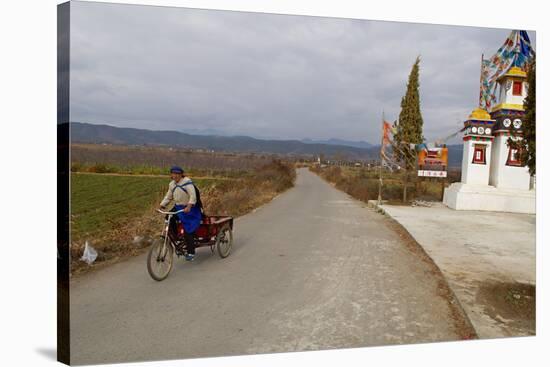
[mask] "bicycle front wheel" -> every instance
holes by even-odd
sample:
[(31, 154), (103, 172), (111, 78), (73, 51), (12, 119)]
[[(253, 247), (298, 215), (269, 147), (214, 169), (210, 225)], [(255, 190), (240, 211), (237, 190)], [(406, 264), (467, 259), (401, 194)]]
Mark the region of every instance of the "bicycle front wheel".
[(169, 238), (157, 238), (152, 245), (147, 258), (147, 268), (150, 275), (154, 280), (159, 281), (166, 279), (172, 269), (173, 263), (174, 253), (172, 245), (169, 242)]

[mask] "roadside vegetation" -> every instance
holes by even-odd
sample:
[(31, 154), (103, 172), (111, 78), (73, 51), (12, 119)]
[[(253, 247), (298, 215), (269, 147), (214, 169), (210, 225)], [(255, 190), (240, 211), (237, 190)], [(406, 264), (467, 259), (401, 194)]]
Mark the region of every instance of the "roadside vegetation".
[(244, 154), (224, 152), (202, 151), (177, 148), (150, 146), (132, 146), (93, 144), (71, 144), (72, 172), (78, 172), (87, 171), (101, 173), (155, 174), (165, 174), (167, 169), (176, 162), (194, 175), (207, 176), (221, 173), (226, 174), (238, 171), (246, 171), (263, 166), (278, 158), (273, 155), (265, 154)]
[(294, 166), (276, 160), (259, 168), (248, 172), (241, 175), (239, 180), (230, 180), (220, 181), (206, 190), (204, 204), (206, 213), (225, 215), (238, 216), (243, 215), (258, 207), (268, 202), (277, 195), (292, 187), (296, 177)]
[[(350, 167), (330, 166), (322, 167), (315, 165), (310, 167), (310, 170), (332, 184), (337, 188), (347, 193), (351, 196), (359, 200), (366, 202), (369, 200), (377, 200), (379, 188), (379, 171), (375, 169), (368, 169), (364, 167)], [(415, 183), (408, 180), (407, 195), (407, 203), (414, 200), (437, 201), (441, 201), (442, 189), (442, 183), (441, 179), (433, 178), (425, 178)], [(403, 186), (406, 180), (402, 177), (404, 173), (396, 172), (391, 172), (384, 170), (382, 174), (383, 185), (382, 186), (382, 199), (394, 204), (403, 204)], [(449, 177), (445, 184), (460, 180), (457, 172), (450, 172)]]
[[(97, 268), (140, 253), (161, 230), (163, 217), (154, 211), (167, 190), (170, 179), (164, 167), (110, 164), (73, 162), (71, 178), (71, 271), (73, 275)], [(294, 166), (277, 160), (273, 160), (255, 168), (245, 169), (216, 170), (207, 167), (202, 170), (190, 169), (186, 173), (193, 179), (200, 191), (206, 214), (214, 214), (240, 216), (268, 202), (280, 193), (293, 186), (295, 175)], [(90, 266), (79, 260), (83, 253), (86, 241), (98, 251), (98, 259)]]
[[(166, 176), (170, 166), (158, 166), (139, 164), (124, 164), (89, 163), (73, 162), (71, 165), (71, 172), (84, 174), (89, 173), (94, 173), (118, 175), (151, 176)], [(195, 177), (220, 178), (237, 178), (250, 171), (246, 169), (213, 169), (192, 167), (190, 168), (186, 168), (186, 174)]]

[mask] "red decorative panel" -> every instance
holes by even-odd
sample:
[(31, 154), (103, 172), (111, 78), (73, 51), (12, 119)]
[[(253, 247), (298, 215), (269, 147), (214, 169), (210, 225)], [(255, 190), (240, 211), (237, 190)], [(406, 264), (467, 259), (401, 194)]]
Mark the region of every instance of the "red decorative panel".
[(522, 94), (522, 82), (520, 81), (514, 81), (513, 84), (513, 95), (517, 96), (521, 96)]
[(482, 144), (475, 144), (474, 147), (474, 152), (473, 159), (472, 163), (477, 164), (486, 164), (486, 158), (485, 160), (486, 154), (486, 145)]
[(508, 151), (508, 156), (507, 160), (506, 165), (511, 166), (521, 166), (520, 156), (521, 150), (516, 148), (510, 147)]

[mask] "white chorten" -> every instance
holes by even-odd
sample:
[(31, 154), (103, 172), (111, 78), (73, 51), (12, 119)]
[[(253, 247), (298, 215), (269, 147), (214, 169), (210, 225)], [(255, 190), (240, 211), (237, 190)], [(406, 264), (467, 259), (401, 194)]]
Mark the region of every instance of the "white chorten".
[(524, 113), (523, 103), (527, 92), (526, 73), (518, 67), (512, 67), (507, 73), (499, 78), (498, 104), (492, 109), (490, 114), (481, 108), (475, 109), (465, 122), (464, 144), (461, 182), (452, 184), (444, 192), (444, 202), (448, 207), (458, 210), (480, 210), (525, 213), (535, 213), (535, 190), (530, 189), (530, 175), (527, 167), (521, 165), (518, 150), (509, 146), (508, 139), (521, 140)]

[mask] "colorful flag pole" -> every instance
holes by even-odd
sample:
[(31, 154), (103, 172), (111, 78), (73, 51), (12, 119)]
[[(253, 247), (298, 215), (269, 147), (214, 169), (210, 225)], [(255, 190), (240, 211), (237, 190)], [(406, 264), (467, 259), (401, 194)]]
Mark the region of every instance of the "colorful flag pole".
[(496, 101), (497, 80), (503, 75), (513, 66), (525, 69), (535, 56), (535, 52), (531, 45), (529, 37), (526, 31), (513, 30), (499, 50), (486, 61), (482, 54), (482, 62), (480, 84), (480, 108), (490, 112), (491, 108)]
[(484, 56), (483, 52), (481, 56), (480, 73), (480, 82), (479, 101), (479, 107), (482, 108), (483, 108), (483, 98), (484, 100), (483, 93), (483, 84), (484, 78), (483, 73), (484, 69), (483, 66), (484, 60)]
[(385, 139), (386, 130), (385, 123), (385, 119), (384, 112), (383, 110), (382, 119), (382, 135), (381, 139), (380, 156), (379, 178), (378, 202), (378, 205), (380, 205), (382, 200), (382, 172), (383, 158), (383, 154)]

